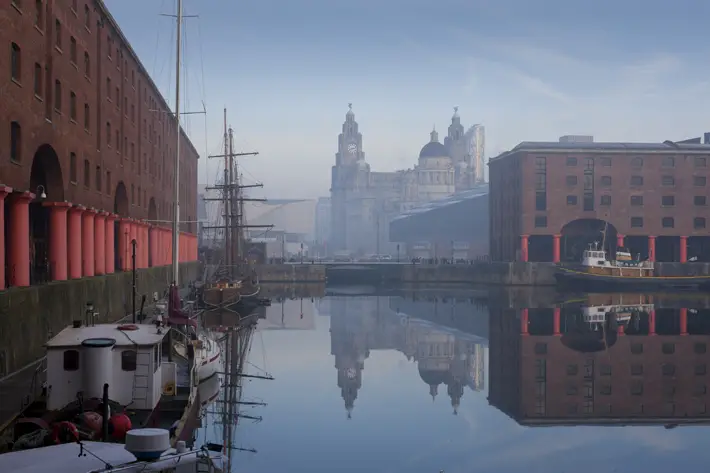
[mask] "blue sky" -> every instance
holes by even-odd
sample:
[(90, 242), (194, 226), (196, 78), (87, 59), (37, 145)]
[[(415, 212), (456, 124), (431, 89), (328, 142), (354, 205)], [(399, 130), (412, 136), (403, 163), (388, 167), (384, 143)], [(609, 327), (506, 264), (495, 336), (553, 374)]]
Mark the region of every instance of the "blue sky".
[[(264, 181), (264, 193), (273, 198), (327, 196), (337, 140), (348, 102), (352, 102), (363, 136), (363, 147), (372, 169), (385, 171), (414, 165), (434, 123), (442, 133), (449, 124), (453, 106), (459, 106), (463, 125), (485, 124), (487, 153), (490, 158), (524, 140), (555, 140), (563, 134), (593, 134), (598, 141), (659, 141), (692, 137), (710, 130), (707, 114), (710, 85), (710, 68), (705, 58), (710, 41), (705, 22), (710, 14), (710, 2), (698, 0), (638, 0), (581, 2), (558, 0), (319, 0), (185, 0), (185, 13), (200, 16), (185, 20), (184, 110), (207, 110), (207, 117), (191, 116), (185, 126), (200, 152), (219, 153), (223, 107), (227, 107), (239, 151), (259, 150), (262, 155), (242, 161), (246, 179)], [(158, 14), (175, 12), (175, 0), (105, 0), (115, 18), (169, 101), (174, 103), (174, 20)], [(215, 179), (217, 162), (200, 162), (201, 181)]]

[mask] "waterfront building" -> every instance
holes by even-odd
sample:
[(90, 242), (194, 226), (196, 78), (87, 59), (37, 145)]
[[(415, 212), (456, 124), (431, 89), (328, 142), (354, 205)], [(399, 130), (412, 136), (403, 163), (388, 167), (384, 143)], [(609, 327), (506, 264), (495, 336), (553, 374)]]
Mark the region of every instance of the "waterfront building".
[(655, 143), (603, 143), (572, 141), (568, 142), (524, 142), (489, 161), (490, 187), (490, 256), (495, 261), (579, 261), (582, 251), (591, 243), (598, 242), (612, 255), (618, 247), (625, 246), (636, 256), (653, 261), (684, 262), (691, 260), (710, 261), (710, 239), (707, 235), (710, 216), (707, 193), (710, 145), (671, 142)]
[[(4, 21), (0, 36), (6, 47), (6, 60), (0, 63), (4, 101), (0, 115), (0, 145), (5, 151), (0, 158), (0, 236), (0, 255), (5, 271), (0, 271), (0, 288), (31, 285), (50, 280), (76, 279), (131, 269), (131, 240), (137, 240), (137, 269), (170, 264), (171, 256), (170, 222), (173, 217), (174, 180), (177, 124), (167, 104), (102, 0), (47, 1), (25, 2), (9, 0), (0, 7)], [(181, 213), (180, 261), (191, 261), (197, 258), (196, 225), (196, 185), (198, 152), (181, 129), (180, 183)]]
[(483, 127), (466, 134), (456, 107), (444, 143), (439, 142), (439, 133), (434, 128), (430, 134), (430, 140), (421, 149), (417, 163), (413, 168), (391, 172), (376, 172), (371, 170), (370, 165), (365, 159), (362, 134), (351, 106), (346, 115), (339, 138), (335, 164), (332, 168), (331, 191), (331, 228), (329, 249), (333, 252), (347, 251), (354, 254), (395, 254), (397, 243), (390, 238), (389, 232), (390, 222), (397, 216), (423, 203), (436, 201), (450, 196), (455, 193), (473, 188), (483, 181), (483, 174), (480, 169), (483, 158)]

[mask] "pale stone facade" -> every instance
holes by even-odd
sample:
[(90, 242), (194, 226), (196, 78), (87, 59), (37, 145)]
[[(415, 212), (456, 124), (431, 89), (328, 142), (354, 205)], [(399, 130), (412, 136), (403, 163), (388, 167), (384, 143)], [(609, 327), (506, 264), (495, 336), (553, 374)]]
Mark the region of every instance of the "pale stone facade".
[(456, 107), (443, 144), (439, 140), (438, 134), (435, 129), (430, 133), (430, 141), (421, 149), (417, 165), (410, 169), (388, 172), (373, 172), (365, 159), (362, 136), (351, 105), (338, 138), (338, 150), (335, 164), (332, 168), (331, 193), (332, 228), (330, 236), (330, 247), (333, 252), (349, 252), (353, 254), (394, 254), (396, 244), (389, 241), (388, 232), (389, 224), (393, 217), (420, 204), (444, 198), (456, 192), (472, 188), (478, 180), (476, 168), (480, 166), (471, 154), (466, 134)]

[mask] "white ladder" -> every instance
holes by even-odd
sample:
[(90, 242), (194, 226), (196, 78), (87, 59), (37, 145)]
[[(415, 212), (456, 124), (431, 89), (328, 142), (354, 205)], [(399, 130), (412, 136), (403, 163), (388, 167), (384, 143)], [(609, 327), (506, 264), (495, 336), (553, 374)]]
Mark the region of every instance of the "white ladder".
[(151, 365), (150, 363), (152, 354), (137, 351), (136, 362), (136, 368), (133, 379), (132, 399), (132, 403), (141, 402), (145, 403), (148, 399), (149, 391), (149, 384), (148, 382), (150, 373)]

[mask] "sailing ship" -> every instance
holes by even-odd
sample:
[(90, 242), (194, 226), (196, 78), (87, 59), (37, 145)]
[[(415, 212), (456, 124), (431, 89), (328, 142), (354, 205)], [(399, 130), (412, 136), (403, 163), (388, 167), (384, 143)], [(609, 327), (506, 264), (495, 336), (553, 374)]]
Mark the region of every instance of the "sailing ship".
[(257, 152), (239, 153), (234, 152), (234, 136), (233, 129), (227, 126), (227, 112), (225, 108), (224, 113), (224, 154), (210, 157), (215, 158), (222, 158), (224, 162), (222, 183), (207, 189), (220, 191), (221, 196), (205, 200), (215, 200), (220, 202), (222, 222), (217, 226), (208, 226), (202, 228), (218, 230), (221, 237), (221, 251), (213, 252), (212, 261), (206, 261), (207, 267), (205, 281), (201, 288), (201, 300), (206, 311), (205, 320), (223, 325), (235, 326), (240, 318), (247, 315), (260, 305), (268, 305), (268, 299), (259, 298), (260, 287), (256, 273), (244, 250), (246, 242), (244, 230), (248, 228), (272, 228), (272, 225), (246, 225), (244, 215), (244, 201), (265, 201), (265, 199), (248, 198), (243, 195), (243, 189), (264, 186), (260, 184), (244, 185), (238, 171), (236, 158), (242, 156), (257, 155)]
[[(75, 321), (46, 343), (47, 379), (42, 395), (18, 415), (3, 434), (12, 452), (0, 456), (0, 471), (36, 472), (51, 470), (58, 473), (129, 471), (152, 471), (196, 473), (221, 471), (221, 445), (207, 445), (199, 449), (189, 449), (201, 410), (199, 381), (219, 360), (212, 347), (193, 332), (188, 331), (197, 324), (189, 309), (182, 307), (178, 289), (180, 157), (180, 73), (176, 77), (175, 119), (177, 124), (175, 163), (175, 195), (172, 228), (172, 278), (166, 306), (168, 314), (163, 314), (159, 304), (153, 321), (136, 323), (135, 309), (132, 323), (96, 324), (93, 303), (87, 303), (84, 319)], [(177, 71), (181, 66), (181, 55), (183, 8), (182, 0), (177, 0)], [(174, 336), (185, 346), (182, 359), (172, 360), (176, 350)]]

